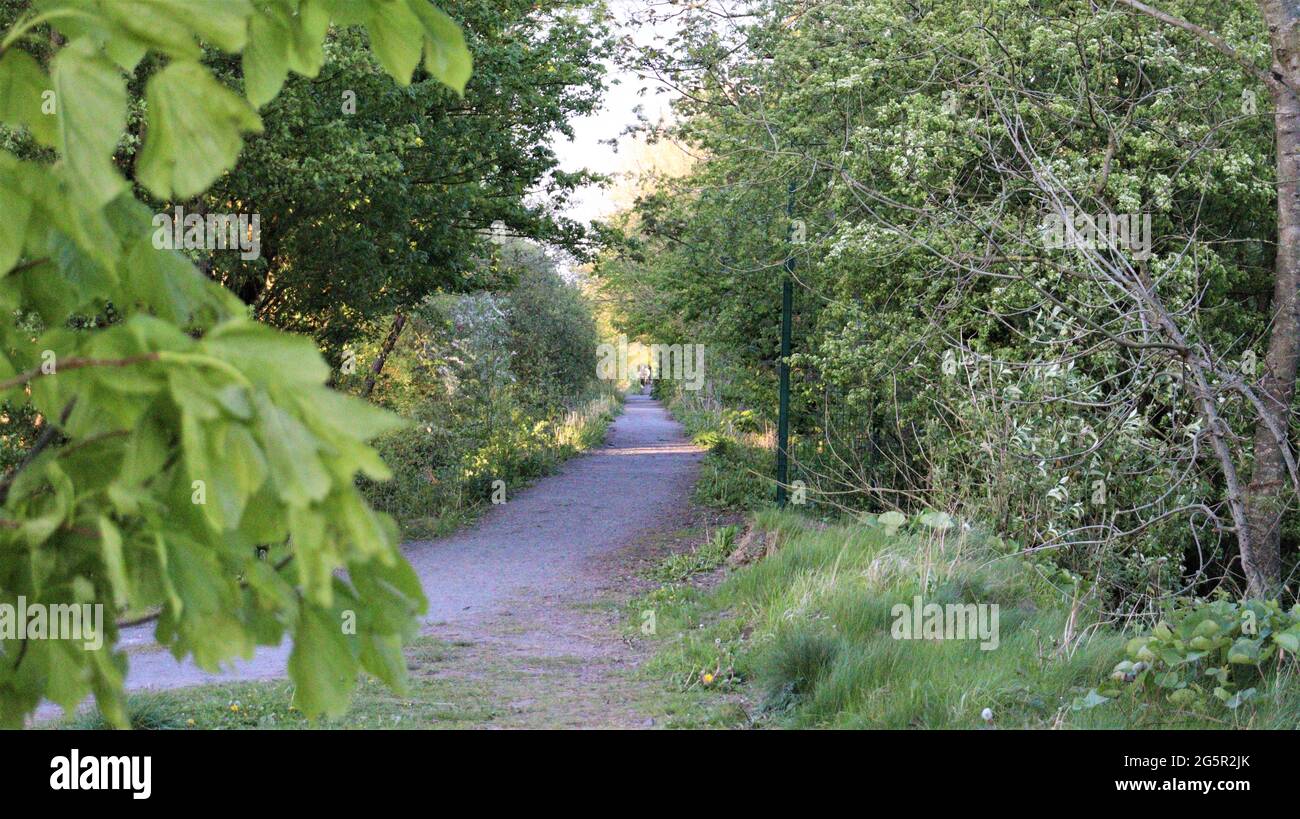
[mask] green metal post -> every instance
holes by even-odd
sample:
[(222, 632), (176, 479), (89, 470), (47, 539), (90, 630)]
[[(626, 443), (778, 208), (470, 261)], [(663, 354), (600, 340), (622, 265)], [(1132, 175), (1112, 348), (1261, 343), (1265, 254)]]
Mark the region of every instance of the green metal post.
[(777, 456), (777, 487), (776, 502), (779, 507), (784, 508), (787, 502), (789, 426), (789, 357), (791, 353), (791, 334), (794, 260), (792, 242), (795, 185), (791, 182), (788, 189), (787, 215), (789, 223), (787, 235), (787, 250), (782, 287), (781, 343), (779, 369), (779, 402)]

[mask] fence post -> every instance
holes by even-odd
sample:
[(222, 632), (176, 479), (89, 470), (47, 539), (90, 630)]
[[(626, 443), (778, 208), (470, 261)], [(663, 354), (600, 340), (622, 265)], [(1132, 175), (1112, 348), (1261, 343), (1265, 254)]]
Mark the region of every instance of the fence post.
[(793, 254), (793, 219), (795, 186), (792, 180), (788, 187), (788, 198), (786, 212), (788, 222), (786, 242), (787, 248), (782, 286), (782, 303), (779, 375), (779, 400), (776, 474), (777, 486), (776, 500), (778, 507), (785, 508), (787, 501), (789, 429), (789, 357), (791, 353), (791, 336), (794, 259)]

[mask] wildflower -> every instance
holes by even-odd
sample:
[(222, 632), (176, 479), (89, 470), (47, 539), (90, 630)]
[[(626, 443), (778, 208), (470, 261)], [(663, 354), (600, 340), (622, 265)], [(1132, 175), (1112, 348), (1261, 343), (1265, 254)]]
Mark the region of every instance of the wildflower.
[(992, 723), (993, 719), (993, 713), (992, 709), (987, 707), (982, 710), (981, 715), (984, 721)]
[(714, 680), (714, 674), (709, 672), (704, 672), (701, 678), (702, 682), (705, 686), (711, 685)]

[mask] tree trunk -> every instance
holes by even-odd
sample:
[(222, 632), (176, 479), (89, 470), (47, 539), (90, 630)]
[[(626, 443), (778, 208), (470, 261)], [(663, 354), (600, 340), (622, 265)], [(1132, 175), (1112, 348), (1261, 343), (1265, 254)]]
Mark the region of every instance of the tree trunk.
[(1300, 280), (1300, 102), (1292, 88), (1300, 87), (1300, 55), (1296, 47), (1300, 9), (1288, 0), (1261, 0), (1260, 4), (1269, 33), (1273, 59), (1271, 91), (1276, 124), (1277, 244), (1271, 328), (1260, 396), (1264, 406), (1254, 434), (1254, 465), (1246, 495), (1248, 532), (1239, 537), (1243, 571), (1247, 577), (1249, 597), (1268, 597), (1279, 593), (1281, 581), (1280, 533), (1282, 514), (1287, 504), (1282, 488), (1288, 477), (1282, 451), (1289, 443), (1279, 440), (1274, 429), (1288, 435), (1300, 347), (1300, 315), (1297, 311)]
[(369, 397), (375, 387), (377, 378), (384, 366), (387, 358), (395, 347), (406, 321), (405, 315), (400, 311), (395, 313), (391, 327), (378, 357), (371, 368), (371, 375), (367, 377), (362, 394), (363, 397)]

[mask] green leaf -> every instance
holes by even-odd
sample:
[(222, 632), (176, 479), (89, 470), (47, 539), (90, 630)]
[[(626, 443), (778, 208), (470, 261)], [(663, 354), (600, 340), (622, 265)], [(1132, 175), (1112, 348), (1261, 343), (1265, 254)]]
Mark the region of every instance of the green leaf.
[(426, 0), (409, 0), (410, 7), (419, 19), (425, 31), (425, 67), (432, 76), (462, 95), (472, 72), (473, 62), (461, 29), (450, 17)]
[(1194, 634), (1199, 637), (1212, 638), (1217, 637), (1222, 629), (1218, 623), (1211, 618), (1207, 618), (1199, 623), (1195, 629)]
[(367, 23), (371, 49), (387, 73), (403, 86), (409, 84), (414, 70), (420, 59), (423, 40), (420, 20), (404, 0), (374, 0), (371, 4), (371, 16)]
[(238, 615), (239, 588), (236, 576), (222, 565), (218, 551), (205, 543), (196, 542), (179, 533), (168, 532), (163, 536), (166, 559), (165, 575), (173, 595), (171, 605), (159, 623), (158, 634), (161, 641), (173, 637), (172, 651), (175, 656), (191, 653), (196, 664), (205, 670), (216, 671), (223, 660), (233, 656), (250, 657), (254, 647), (252, 637), (246, 632)]
[(1255, 698), (1257, 691), (1252, 687), (1239, 692), (1226, 699), (1224, 703), (1226, 707), (1234, 710)]
[(1075, 697), (1072, 703), (1072, 710), (1078, 711), (1091, 709), (1111, 701), (1111, 698), (1102, 695), (1095, 689), (1090, 689), (1086, 696), (1080, 697)]
[(240, 521), (247, 501), (261, 486), (267, 475), (266, 459), (253, 437), (242, 424), (221, 424), (211, 437), (210, 442), (212, 460), (221, 464), (221, 468), (214, 470), (210, 487), (215, 497), (209, 497), (209, 504), (220, 508), (226, 528), (232, 528)]
[(280, 498), (291, 507), (302, 508), (324, 499), (329, 493), (331, 480), (317, 453), (316, 441), (309, 431), (296, 419), (264, 396), (258, 395), (255, 401), (259, 418), (263, 426), (261, 442), (266, 455), (270, 472)]
[(145, 92), (149, 111), (149, 127), (137, 165), (137, 178), (161, 199), (187, 199), (201, 193), (222, 173), (233, 166), (243, 145), (242, 133), (262, 131), (261, 121), (247, 101), (217, 81), (203, 66), (196, 62), (172, 63), (150, 79)]
[(66, 177), (89, 196), (92, 207), (101, 207), (119, 195), (126, 187), (126, 182), (113, 165), (112, 158), (126, 124), (127, 98), (125, 81), (115, 65), (100, 54), (89, 39), (80, 39), (61, 49), (52, 61), (52, 76), (56, 93), (57, 129), (56, 143), (66, 169)]
[(249, 0), (101, 0), (104, 12), (110, 20), (140, 43), (175, 58), (196, 59), (201, 53), (194, 42), (196, 37), (226, 52), (236, 53), (244, 47), (248, 32), (247, 19), (253, 10)]
[(1259, 660), (1262, 641), (1248, 638), (1241, 638), (1236, 641), (1228, 651), (1228, 663), (1233, 664), (1256, 664)]
[(14, 267), (21, 256), (25, 241), (28, 224), (32, 209), (32, 202), (1, 183), (0, 185), (0, 205), (3, 209), (4, 217), (0, 219), (0, 275), (6, 274)]
[(38, 141), (50, 147), (56, 146), (56, 121), (57, 107), (47, 113), (42, 109), (46, 94), (53, 91), (53, 83), (33, 57), (18, 49), (10, 49), (0, 60), (0, 122), (13, 126), (25, 126)]
[(364, 633), (359, 636), (361, 647), (361, 664), (365, 669), (389, 686), (400, 695), (405, 693), (407, 684), (407, 664), (403, 653), (401, 636), (397, 634), (376, 634)]
[(891, 511), (880, 515), (878, 521), (885, 529), (885, 534), (890, 537), (894, 536), (900, 527), (906, 523), (906, 516), (898, 511)]
[(123, 552), (121, 536), (116, 526), (105, 516), (101, 516), (99, 522), (101, 554), (106, 574), (113, 592), (114, 603), (120, 608), (127, 606), (130, 598)]
[(324, 39), (329, 27), (330, 20), (328, 12), (319, 0), (304, 0), (299, 7), (296, 19), (297, 25), (291, 28), (291, 42), (288, 54), (289, 66), (294, 72), (309, 77), (316, 77), (324, 61)]
[(304, 604), (294, 634), (294, 642), (288, 665), (289, 675), (295, 686), (293, 702), (308, 717), (314, 718), (323, 714), (336, 716), (347, 709), (349, 692), (355, 685), (358, 665), (342, 632), (342, 623), (331, 610), (308, 604)]
[(360, 3), (355, 0), (316, 0), (318, 5), (325, 10), (328, 15), (336, 24), (346, 26), (366, 23), (371, 13), (367, 3)]
[(1272, 635), (1274, 640), (1281, 648), (1294, 653), (1300, 653), (1300, 623), (1295, 623), (1284, 630), (1276, 632)]
[(953, 521), (949, 513), (938, 511), (925, 512), (921, 517), (921, 522), (929, 528), (941, 531), (946, 530), (952, 527)]
[(204, 340), (202, 347), (215, 357), (234, 365), (251, 379), (267, 386), (287, 385), (292, 386), (318, 386), (325, 383), (331, 372), (311, 338), (286, 333), (246, 320), (233, 320), (216, 327)]
[(280, 5), (276, 5), (261, 10), (250, 19), (250, 40), (242, 55), (242, 63), (246, 97), (258, 109), (273, 99), (279, 92), (287, 76), (289, 68), (289, 50), (292, 37), (291, 11)]

